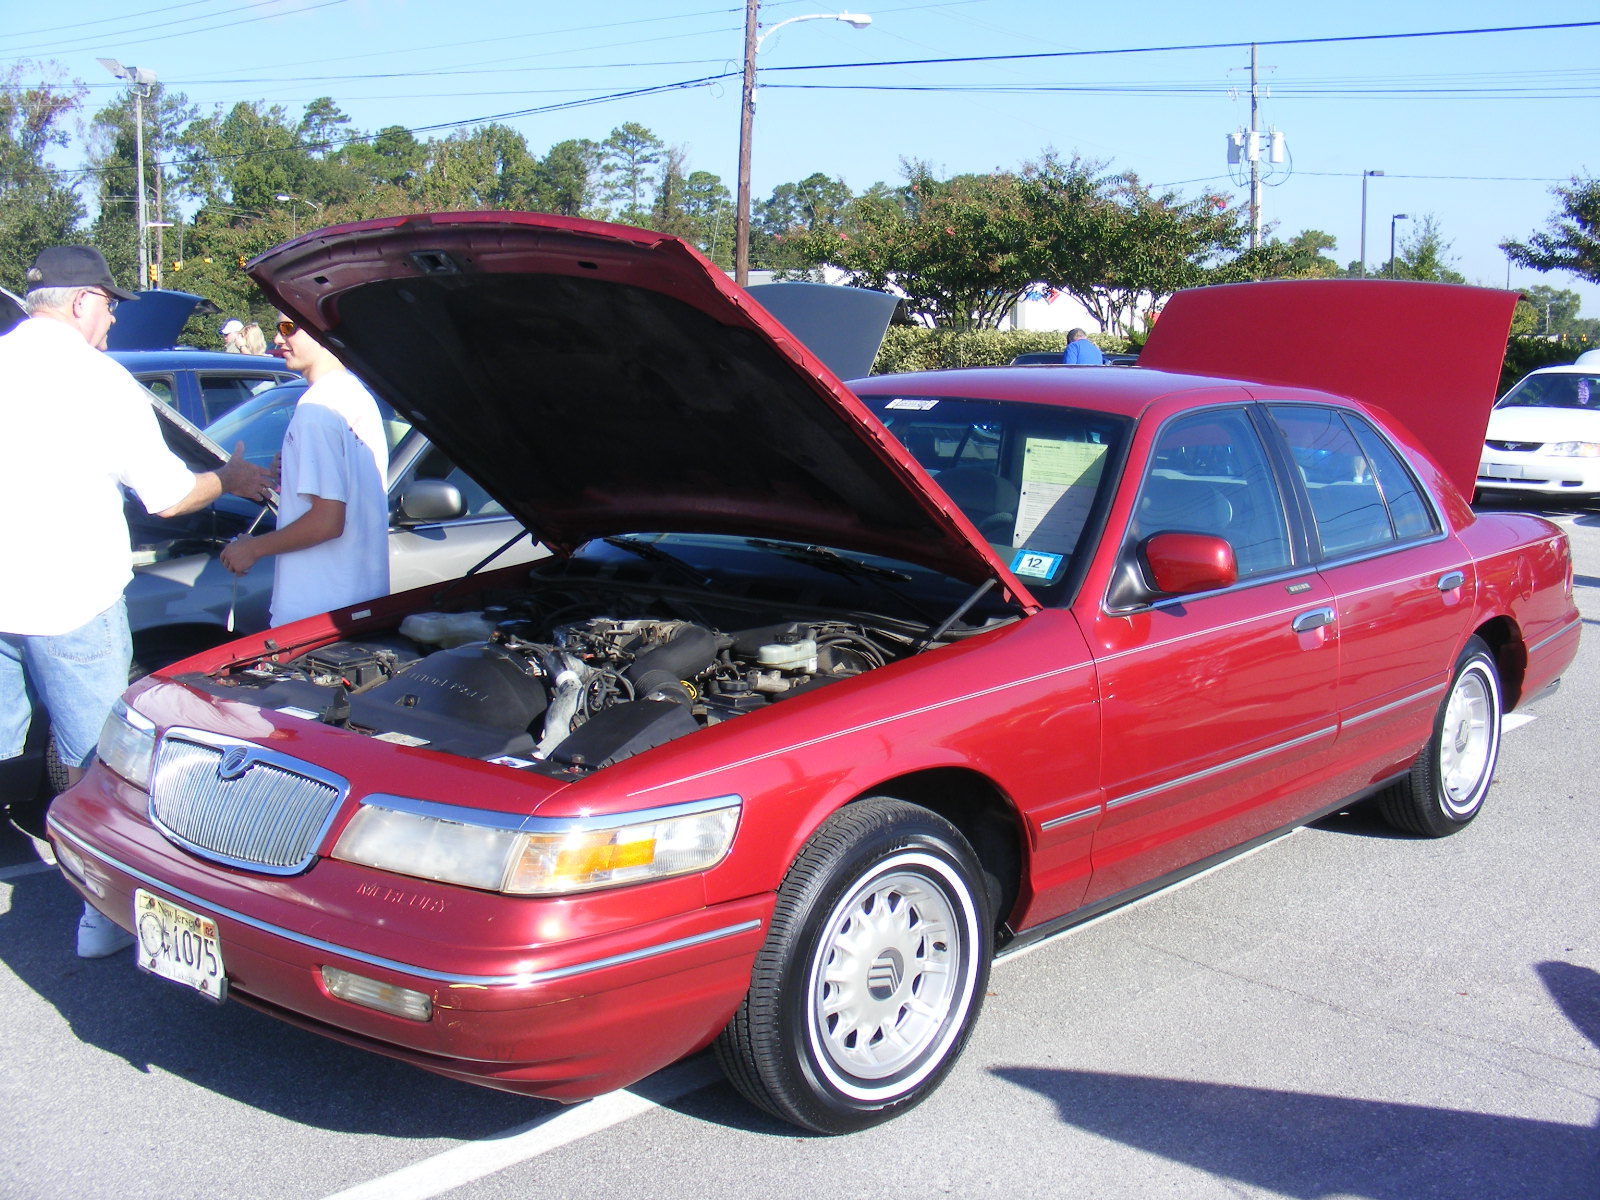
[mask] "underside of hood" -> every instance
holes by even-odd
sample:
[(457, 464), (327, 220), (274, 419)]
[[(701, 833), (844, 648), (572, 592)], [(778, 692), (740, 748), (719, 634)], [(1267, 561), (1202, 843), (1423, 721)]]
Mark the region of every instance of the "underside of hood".
[(932, 496), (921, 469), (818, 358), (707, 260), (676, 238), (635, 229), (537, 214), (495, 212), (393, 218), (317, 231), (268, 252), (250, 264), (251, 273), (283, 310), (304, 323), (370, 386), (410, 419), (548, 545), (567, 549), (596, 536), (644, 531), (732, 533), (814, 542), (921, 563), (974, 582), (1004, 572), (990, 549)]
[(1164, 308), (1141, 355), (1140, 366), (1318, 389), (1380, 406), (1403, 422), (1466, 496), (1471, 496), (1485, 431), (1504, 357), (1516, 293), (1464, 286), (1389, 280), (1295, 280), (1215, 286), (1176, 293)]

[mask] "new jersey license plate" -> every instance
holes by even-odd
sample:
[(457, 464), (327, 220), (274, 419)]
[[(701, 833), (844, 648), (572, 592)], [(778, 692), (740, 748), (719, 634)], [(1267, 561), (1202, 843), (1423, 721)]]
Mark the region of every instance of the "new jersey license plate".
[(227, 982), (218, 932), (215, 921), (138, 888), (134, 895), (134, 916), (137, 935), (137, 962), (140, 968), (192, 988), (211, 999), (221, 1001), (225, 996)]

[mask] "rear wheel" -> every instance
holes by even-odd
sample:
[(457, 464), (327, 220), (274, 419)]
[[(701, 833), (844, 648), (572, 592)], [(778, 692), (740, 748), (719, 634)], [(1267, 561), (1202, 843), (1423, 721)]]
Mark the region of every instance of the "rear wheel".
[(919, 1103), (940, 1083), (961, 1053), (982, 1002), (993, 944), (980, 866), (969, 844), (952, 825), (928, 811), (897, 800), (873, 799), (850, 805), (824, 823), (797, 858), (780, 890), (769, 936), (760, 952), (745, 1001), (716, 1044), (719, 1061), (737, 1089), (757, 1106), (809, 1130), (827, 1134), (847, 1133), (879, 1123)]
[(1480, 638), (1471, 638), (1458, 660), (1450, 687), (1436, 721), (1433, 735), (1409, 774), (1377, 797), (1378, 808), (1385, 820), (1398, 829), (1424, 836), (1441, 837), (1460, 831), (1476, 817), (1489, 791), (1497, 761), (1503, 711), (1499, 675), (1490, 649)]

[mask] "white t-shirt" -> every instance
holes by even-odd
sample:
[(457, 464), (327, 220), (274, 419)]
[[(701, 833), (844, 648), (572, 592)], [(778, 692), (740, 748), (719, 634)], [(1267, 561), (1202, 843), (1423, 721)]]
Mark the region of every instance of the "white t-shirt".
[(75, 630), (116, 602), (130, 578), (132, 559), (121, 486), (131, 487), (151, 513), (181, 502), (195, 486), (195, 476), (164, 443), (149, 393), (117, 362), (88, 344), (74, 328), (53, 318), (34, 316), (0, 338), (0, 568), (7, 578), (0, 588), (0, 632), (49, 636)]
[(276, 626), (385, 595), (389, 593), (387, 468), (388, 456), (383, 424), (373, 397), (355, 376), (341, 369), (318, 380), (302, 396), (288, 426), (282, 448), (278, 527), (286, 527), (310, 509), (312, 496), (345, 503), (344, 532), (336, 539), (276, 556), (271, 618)]

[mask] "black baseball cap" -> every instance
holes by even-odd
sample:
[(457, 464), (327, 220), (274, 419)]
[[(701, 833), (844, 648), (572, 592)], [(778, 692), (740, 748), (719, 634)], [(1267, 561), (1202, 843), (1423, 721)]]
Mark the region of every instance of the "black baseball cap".
[(101, 251), (92, 246), (66, 245), (46, 248), (38, 256), (26, 274), (26, 291), (58, 287), (99, 287), (118, 300), (135, 300), (137, 294), (116, 287)]

